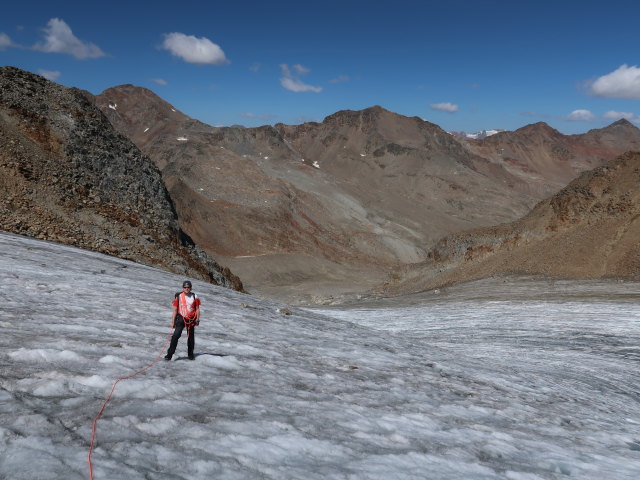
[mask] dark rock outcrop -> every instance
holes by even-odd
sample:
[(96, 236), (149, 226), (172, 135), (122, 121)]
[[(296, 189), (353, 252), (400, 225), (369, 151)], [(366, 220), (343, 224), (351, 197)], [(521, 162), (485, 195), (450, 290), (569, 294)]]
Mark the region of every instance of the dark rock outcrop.
[(81, 247), (132, 260), (240, 290), (243, 285), (236, 276), (224, 270), (181, 231), (174, 206), (156, 166), (127, 138), (114, 129), (103, 113), (92, 104), (80, 90), (66, 88), (33, 74), (11, 67), (2, 67), (0, 73), (0, 229)]

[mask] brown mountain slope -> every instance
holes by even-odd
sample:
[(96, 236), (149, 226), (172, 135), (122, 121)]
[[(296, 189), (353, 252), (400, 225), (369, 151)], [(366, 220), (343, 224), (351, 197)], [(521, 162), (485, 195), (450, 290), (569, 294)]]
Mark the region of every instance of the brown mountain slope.
[(495, 275), (518, 274), (538, 274), (576, 278), (620, 277), (637, 279), (640, 275), (640, 152), (628, 152), (602, 166), (583, 174), (561, 191), (538, 204), (527, 216), (515, 222), (444, 237), (429, 253), (429, 261), (405, 269), (383, 290), (388, 294), (399, 294), (411, 291), (421, 291), (441, 286)]
[(369, 207), (373, 214), (388, 222), (397, 222), (398, 231), (413, 232), (414, 238), (432, 242), (442, 232), (451, 232), (479, 225), (487, 225), (516, 217), (526, 211), (535, 200), (520, 193), (526, 186), (500, 166), (470, 153), (453, 137), (437, 126), (416, 117), (410, 118), (390, 112), (380, 107), (373, 107), (360, 111), (340, 111), (326, 118), (321, 124), (311, 123), (298, 126), (276, 125), (277, 129), (292, 148), (304, 156), (305, 162), (315, 164), (332, 178), (334, 183)]
[(177, 216), (158, 169), (131, 141), (117, 132), (101, 112), (90, 103), (80, 91), (63, 87), (36, 75), (11, 67), (2, 67), (0, 73), (0, 229), (99, 251), (242, 290), (242, 283), (228, 271), (224, 272), (207, 254), (195, 246), (189, 237), (179, 228)]
[[(454, 138), (434, 125), (416, 118), (403, 117), (377, 107), (357, 112), (337, 112), (322, 123), (256, 128), (211, 127), (173, 112), (174, 108), (159, 99), (149, 100), (148, 90), (123, 85), (106, 91), (94, 99), (116, 127), (136, 141), (160, 168), (182, 222), (182, 228), (212, 254), (239, 272), (250, 288), (266, 291), (273, 286), (311, 293), (322, 282), (337, 290), (346, 288), (363, 289), (380, 282), (392, 266), (419, 261), (425, 256), (424, 246), (450, 232), (510, 220), (524, 214), (537, 199), (522, 193), (526, 186), (504, 168), (466, 151)], [(161, 127), (153, 127), (159, 118)]]
[(556, 192), (584, 171), (597, 167), (616, 156), (628, 151), (640, 151), (640, 130), (626, 120), (620, 120), (604, 128), (592, 130), (585, 134), (577, 135), (564, 135), (543, 122), (529, 125), (512, 132), (502, 132), (481, 140), (466, 142), (471, 151), (505, 167), (509, 172), (525, 181), (532, 194), (544, 198)]
[(320, 123), (267, 126), (256, 128), (212, 127), (187, 117), (146, 89), (125, 85), (107, 90), (93, 99), (113, 124), (149, 155), (160, 169), (181, 220), (181, 227), (211, 254), (237, 271), (251, 289), (293, 301), (292, 296), (362, 291), (382, 282), (393, 267), (422, 261), (437, 240), (448, 234), (513, 220), (527, 213), (537, 202), (563, 186), (578, 173), (620, 153), (640, 137), (640, 130), (623, 122), (580, 136), (565, 136), (541, 123), (512, 132), (505, 132), (480, 142), (459, 141), (432, 123), (395, 114), (380, 107), (337, 112)]

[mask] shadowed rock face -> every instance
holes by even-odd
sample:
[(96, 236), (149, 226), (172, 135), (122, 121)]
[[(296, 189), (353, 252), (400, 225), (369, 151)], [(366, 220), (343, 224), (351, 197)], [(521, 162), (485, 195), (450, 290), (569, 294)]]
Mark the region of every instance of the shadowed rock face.
[(427, 261), (407, 268), (396, 274), (396, 280), (387, 284), (384, 290), (387, 294), (402, 294), (408, 291), (419, 291), (495, 275), (524, 274), (537, 274), (585, 279), (609, 277), (640, 279), (640, 152), (628, 152), (596, 169), (584, 173), (559, 192), (538, 204), (528, 215), (515, 222), (451, 235), (444, 238), (429, 252)]
[(79, 90), (65, 88), (36, 75), (11, 67), (2, 67), (0, 71), (0, 216), (0, 229), (99, 251), (241, 290), (242, 285), (238, 278), (221, 268), (180, 229), (175, 210), (157, 167), (128, 139), (115, 130), (106, 118)]
[(329, 295), (367, 290), (383, 282), (394, 267), (423, 261), (434, 244), (448, 234), (511, 221), (527, 213), (537, 202), (561, 188), (578, 174), (640, 143), (640, 130), (623, 121), (581, 136), (565, 136), (544, 124), (535, 124), (513, 132), (504, 132), (480, 141), (458, 140), (430, 122), (395, 114), (380, 107), (337, 112), (320, 123), (266, 126), (257, 128), (212, 127), (188, 118), (148, 90), (127, 85), (109, 89), (93, 99), (113, 124), (139, 146), (158, 166), (178, 212), (181, 228), (210, 253), (231, 266), (252, 289), (293, 301), (295, 296)]

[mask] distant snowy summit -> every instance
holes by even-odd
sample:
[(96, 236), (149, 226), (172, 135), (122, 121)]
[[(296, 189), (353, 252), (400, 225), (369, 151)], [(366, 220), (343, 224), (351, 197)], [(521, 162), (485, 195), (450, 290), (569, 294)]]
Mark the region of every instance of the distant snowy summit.
[(457, 138), (474, 139), (474, 140), (486, 138), (495, 134), (506, 131), (505, 129), (495, 129), (491, 130), (483, 130), (478, 132), (472, 133), (467, 133), (463, 131), (457, 132), (447, 132)]

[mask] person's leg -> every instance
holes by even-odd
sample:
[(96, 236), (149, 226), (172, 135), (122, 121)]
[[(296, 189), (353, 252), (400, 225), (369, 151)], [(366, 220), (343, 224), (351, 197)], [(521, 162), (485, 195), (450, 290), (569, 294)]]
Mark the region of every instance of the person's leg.
[(177, 347), (178, 341), (181, 336), (183, 330), (185, 326), (182, 317), (177, 317), (175, 321), (175, 327), (174, 331), (167, 354), (165, 358), (170, 359), (173, 355)]
[(192, 327), (188, 329), (188, 338), (187, 342), (188, 350), (188, 355), (190, 359), (194, 358), (195, 336), (195, 326), (192, 326)]

